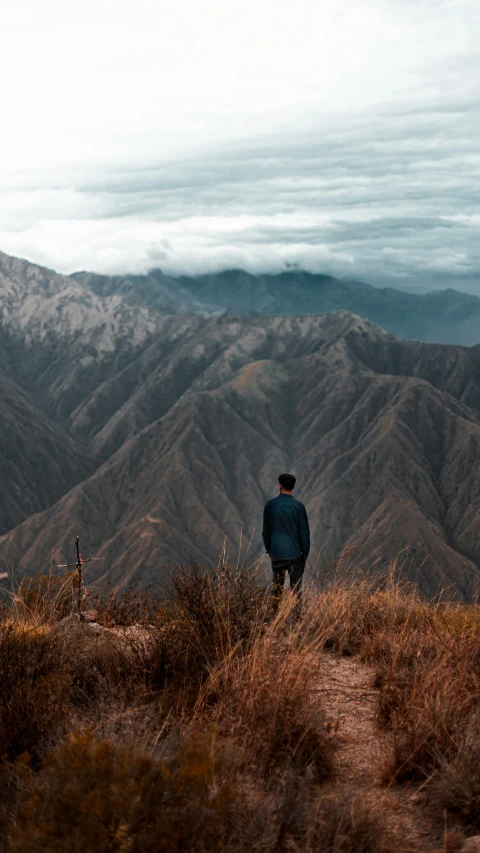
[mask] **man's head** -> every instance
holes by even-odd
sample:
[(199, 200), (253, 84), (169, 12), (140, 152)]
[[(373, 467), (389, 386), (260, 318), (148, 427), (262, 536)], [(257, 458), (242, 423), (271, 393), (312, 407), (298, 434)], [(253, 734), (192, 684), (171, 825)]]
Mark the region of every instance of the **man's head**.
[(280, 493), (285, 493), (290, 494), (293, 490), (295, 486), (296, 480), (295, 476), (291, 474), (285, 473), (279, 476), (278, 479), (280, 486)]

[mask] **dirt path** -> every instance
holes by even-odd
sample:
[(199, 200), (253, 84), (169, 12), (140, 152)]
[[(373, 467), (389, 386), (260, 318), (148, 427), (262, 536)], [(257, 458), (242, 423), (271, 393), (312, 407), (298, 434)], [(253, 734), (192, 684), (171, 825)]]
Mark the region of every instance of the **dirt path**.
[(374, 673), (372, 668), (351, 657), (343, 657), (330, 653), (321, 657), (318, 690), (336, 735), (338, 746), (337, 755), (338, 783), (352, 789), (352, 793), (361, 797), (386, 817), (388, 847), (400, 853), (429, 853), (442, 849), (442, 828), (433, 824), (423, 805), (415, 800), (415, 790), (402, 787), (387, 787), (380, 782), (390, 746), (389, 737), (380, 731), (374, 722), (379, 691), (373, 687)]

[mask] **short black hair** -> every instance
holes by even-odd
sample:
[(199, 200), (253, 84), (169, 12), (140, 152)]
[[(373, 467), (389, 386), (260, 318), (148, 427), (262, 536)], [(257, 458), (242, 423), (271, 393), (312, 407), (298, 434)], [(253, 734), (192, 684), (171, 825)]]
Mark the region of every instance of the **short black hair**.
[(279, 483), (284, 489), (288, 491), (292, 491), (295, 487), (296, 479), (294, 475), (286, 473), (282, 473), (278, 478)]

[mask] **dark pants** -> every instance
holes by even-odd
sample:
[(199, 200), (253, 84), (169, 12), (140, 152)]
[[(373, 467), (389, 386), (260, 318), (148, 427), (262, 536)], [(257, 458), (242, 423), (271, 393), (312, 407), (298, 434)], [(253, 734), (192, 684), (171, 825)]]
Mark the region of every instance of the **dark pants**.
[(278, 610), (279, 603), (285, 583), (285, 573), (288, 572), (290, 579), (290, 588), (298, 597), (298, 606), (300, 603), (302, 588), (302, 583), (305, 566), (305, 559), (301, 556), (293, 559), (278, 559), (272, 558), (273, 583), (272, 590), (274, 613)]

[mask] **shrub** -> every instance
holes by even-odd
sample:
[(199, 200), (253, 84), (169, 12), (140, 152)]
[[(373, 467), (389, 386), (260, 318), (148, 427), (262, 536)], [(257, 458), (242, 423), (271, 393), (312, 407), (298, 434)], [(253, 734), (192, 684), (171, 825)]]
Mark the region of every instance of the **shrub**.
[(70, 690), (70, 680), (65, 662), (57, 639), (45, 628), (28, 628), (21, 624), (2, 623), (0, 627), (0, 755), (12, 760), (24, 752), (29, 752), (36, 760), (44, 743), (54, 738), (65, 714), (67, 700)]
[(462, 742), (464, 729), (478, 704), (480, 691), (480, 646), (476, 637), (450, 637), (439, 632), (433, 621), (429, 626), (409, 634), (405, 631), (395, 635), (381, 635), (372, 647), (379, 651), (376, 662), (377, 683), (380, 688), (378, 716), (380, 724), (392, 730), (394, 743), (391, 760), (386, 772), (387, 779), (399, 782), (426, 779), (444, 763), (455, 759)]
[(134, 625), (145, 625), (154, 622), (159, 605), (158, 600), (152, 593), (152, 585), (148, 585), (144, 590), (136, 590), (131, 586), (120, 592), (112, 592), (108, 595), (97, 593), (89, 596), (88, 603), (89, 608), (95, 609), (98, 614), (97, 621), (105, 627), (126, 627)]
[(106, 741), (97, 741), (91, 731), (73, 736), (50, 752), (38, 774), (25, 769), (21, 799), (11, 834), (11, 849), (19, 853), (125, 853), (180, 853), (184, 851), (220, 853), (281, 853), (292, 850), (320, 850), (324, 853), (380, 853), (383, 836), (382, 824), (368, 806), (357, 798), (330, 789), (319, 796), (317, 790), (305, 781), (300, 781), (290, 768), (279, 792), (272, 796), (243, 785), (245, 774), (236, 777), (223, 766), (213, 729), (182, 741), (169, 763), (134, 752), (131, 748)]
[[(245, 812), (245, 803), (238, 807), (232, 788), (216, 777), (214, 731), (209, 732), (184, 742), (169, 765), (107, 741), (96, 741), (91, 731), (72, 737), (50, 753), (40, 774), (29, 776), (12, 836), (12, 848), (18, 853), (35, 853), (40, 849), (45, 853), (161, 853), (180, 853), (184, 851), (220, 851), (229, 849), (229, 838), (237, 834), (241, 824), (249, 837), (248, 823), (254, 816)], [(233, 846), (232, 850), (247, 849)]]
[(76, 602), (77, 586), (77, 576), (75, 572), (61, 577), (51, 574), (47, 575), (39, 573), (32, 576), (23, 578), (14, 597), (13, 612), (17, 620), (36, 625), (53, 623), (58, 621), (71, 613)]
[(190, 568), (182, 567), (170, 576), (169, 592), (178, 612), (190, 630), (200, 653), (206, 657), (210, 665), (222, 659), (231, 653), (232, 649), (248, 645), (253, 630), (257, 627), (259, 618), (264, 616), (266, 612), (265, 594), (258, 584), (258, 579), (254, 570), (245, 567), (239, 568), (221, 564), (217, 567), (203, 568), (193, 564)]
[(263, 623), (267, 606), (264, 591), (260, 589), (254, 572), (246, 568), (237, 569), (226, 566), (202, 568), (194, 564), (190, 568), (182, 567), (171, 575), (168, 588), (168, 597), (156, 611), (155, 630), (150, 635), (150, 652), (146, 665), (147, 684), (151, 688), (157, 690), (173, 684), (192, 693), (195, 702), (198, 687), (209, 675), (218, 663), (232, 655), (245, 655)]
[(219, 731), (237, 740), (240, 752), (258, 774), (269, 777), (277, 771), (293, 766), (301, 776), (309, 769), (320, 782), (333, 776), (333, 749), (332, 740), (328, 732), (323, 708), (313, 688), (317, 676), (315, 660), (322, 639), (318, 637), (307, 646), (302, 643), (302, 627), (297, 623), (286, 632), (288, 609), (266, 631), (257, 633), (247, 653), (241, 657), (232, 655), (220, 663), (204, 686), (197, 704), (196, 715), (200, 720), (206, 713), (219, 724)]
[(334, 581), (321, 593), (320, 608), (326, 625), (331, 624), (326, 641), (326, 646), (344, 655), (358, 654), (363, 659), (374, 657), (376, 653), (372, 655), (370, 645), (382, 632), (395, 633), (399, 631), (410, 631), (430, 620), (428, 609), (421, 601), (415, 588), (409, 584), (396, 582), (391, 573), (385, 579), (363, 578), (352, 578), (347, 584), (343, 581)]
[[(273, 853), (320, 850), (330, 853), (375, 853), (381, 849), (383, 829), (374, 811), (355, 798), (341, 796), (329, 784), (336, 774), (333, 741), (318, 691), (318, 656), (326, 646), (344, 654), (356, 654), (372, 665), (379, 693), (377, 723), (391, 732), (392, 747), (384, 773), (388, 782), (420, 782), (434, 804), (475, 829), (479, 829), (480, 766), (480, 621), (479, 608), (424, 604), (414, 589), (387, 576), (378, 587), (369, 579), (328, 579), (320, 596), (306, 590), (300, 614), (292, 597), (286, 594), (276, 617), (268, 615), (269, 599), (250, 569), (222, 566), (181, 568), (173, 574), (163, 599), (129, 592), (97, 601), (101, 622), (116, 629), (97, 631), (75, 619), (55, 628), (60, 611), (53, 586), (46, 589), (25, 583), (23, 604), (16, 600), (0, 626), (0, 755), (9, 785), (1, 787), (0, 834), (11, 826), (11, 851), (145, 853), (176, 853), (181, 850)], [(73, 718), (81, 729), (93, 720), (97, 728), (59, 744), (41, 764), (46, 752)], [(26, 751), (34, 760), (17, 758)], [(14, 780), (18, 769), (24, 785)]]
[(18, 777), (15, 765), (10, 763), (4, 758), (0, 758), (0, 849), (1, 853), (5, 853), (7, 847), (8, 835), (12, 820), (17, 795), (18, 781)]
[(450, 811), (468, 827), (476, 830), (480, 830), (480, 714), (478, 710), (473, 717), (465, 733), (457, 753), (452, 762), (442, 762), (438, 771), (433, 780), (430, 790), (430, 799), (436, 806)]
[(71, 697), (72, 703), (78, 706), (87, 706), (100, 700), (110, 698), (120, 706), (123, 701), (131, 700), (139, 692), (145, 692), (145, 651), (139, 648), (126, 637), (108, 632), (97, 637), (79, 634), (68, 637), (64, 640), (72, 686)]
[(316, 851), (323, 853), (383, 853), (385, 831), (383, 823), (380, 818), (360, 796), (332, 790), (325, 792), (319, 797), (313, 795), (310, 789), (300, 786), (285, 796), (282, 811), (282, 818), (275, 853), (286, 853), (291, 850)]

